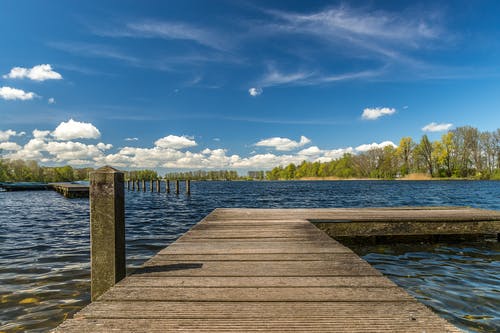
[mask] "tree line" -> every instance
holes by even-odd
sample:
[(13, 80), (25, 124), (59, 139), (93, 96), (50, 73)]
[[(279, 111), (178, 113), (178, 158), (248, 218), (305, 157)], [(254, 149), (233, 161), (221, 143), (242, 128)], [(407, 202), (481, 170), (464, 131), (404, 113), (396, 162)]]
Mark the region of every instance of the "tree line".
[(180, 179), (185, 180), (208, 180), (206, 181), (213, 180), (235, 180), (246, 179), (238, 175), (237, 171), (231, 170), (216, 170), (212, 171), (198, 170), (197, 171), (179, 172), (168, 173), (165, 175), (165, 179), (172, 180)]
[(304, 161), (299, 165), (292, 164), (276, 167), (266, 173), (266, 179), (271, 180), (279, 180), (298, 179), (306, 177), (370, 178), (393, 179), (405, 176), (412, 173), (424, 173), (432, 177), (487, 179), (500, 179), (500, 128), (492, 132), (481, 132), (476, 128), (468, 126), (463, 126), (447, 132), (438, 140), (431, 142), (426, 134), (416, 143), (411, 137), (403, 137), (400, 141), (398, 147), (388, 146), (381, 148), (375, 148), (359, 154), (344, 154), (341, 158), (327, 162), (310, 162)]
[(0, 159), (0, 182), (17, 182), (21, 181), (32, 182), (67, 182), (81, 180), (87, 180), (90, 172), (94, 170), (91, 168), (74, 168), (70, 166), (51, 167), (41, 166), (35, 161), (12, 160), (6, 159)]

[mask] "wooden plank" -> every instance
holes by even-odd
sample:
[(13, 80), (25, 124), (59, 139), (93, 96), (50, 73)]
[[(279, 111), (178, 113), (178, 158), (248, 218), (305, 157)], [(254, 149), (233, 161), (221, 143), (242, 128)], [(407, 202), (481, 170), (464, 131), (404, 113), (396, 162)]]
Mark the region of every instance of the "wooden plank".
[[(338, 318), (347, 317), (364, 319), (378, 318), (382, 317), (397, 321), (398, 320), (407, 321), (412, 313), (416, 318), (435, 318), (434, 314), (427, 309), (424, 305), (412, 300), (407, 302), (350, 302), (227, 302), (212, 302), (138, 301), (130, 302), (102, 301), (91, 304), (75, 315), (76, 318), (179, 318), (187, 318), (252, 319), (271, 319), (276, 317), (283, 318), (300, 318), (305, 319), (328, 318), (334, 316)], [(146, 307), (149, 311), (143, 311)]]
[(221, 209), (217, 209), (204, 220), (209, 222), (217, 219), (217, 223), (232, 222), (239, 220), (259, 222), (261, 220), (275, 220), (273, 221), (285, 220), (291, 216), (295, 219), (340, 219), (358, 221), (374, 221), (378, 220), (393, 221), (468, 221), (481, 220), (486, 221), (491, 220), (500, 221), (500, 212), (496, 211), (485, 210), (469, 208), (455, 208), (451, 209), (442, 207), (435, 209), (417, 209), (413, 208), (403, 209), (381, 208), (376, 209), (370, 208), (348, 209), (334, 208), (336, 209)]
[(281, 301), (298, 302), (355, 301), (409, 301), (414, 299), (399, 287), (357, 287), (260, 287), (256, 288), (252, 287), (213, 287), (209, 288), (203, 287), (168, 287), (156, 288), (146, 287), (138, 288), (134, 287), (120, 288), (112, 288), (99, 299), (102, 301), (207, 301), (214, 302), (228, 301), (251, 302), (274, 302)]
[(198, 276), (187, 276), (163, 278), (134, 275), (116, 284), (117, 287), (198, 287), (307, 287), (311, 286), (320, 287), (395, 287), (394, 283), (386, 278), (379, 276), (300, 276), (296, 277), (284, 276), (271, 277), (263, 276), (242, 276), (236, 277), (218, 276), (214, 277)]
[(338, 276), (361, 275), (380, 275), (380, 273), (358, 257), (357, 259), (353, 259), (333, 261), (272, 261), (268, 262), (254, 261), (222, 261), (212, 262), (208, 261), (190, 262), (161, 261), (157, 259), (150, 260), (143, 268), (137, 269), (134, 273), (135, 275), (154, 276), (264, 276)]
[(366, 319), (357, 317), (338, 318), (334, 314), (329, 318), (318, 319), (282, 318), (276, 317), (267, 319), (264, 321), (256, 319), (244, 320), (240, 318), (234, 319), (184, 319), (180, 318), (170, 319), (130, 319), (126, 318), (116, 319), (76, 319), (65, 322), (55, 332), (75, 332), (79, 333), (94, 332), (163, 332), (167, 331), (200, 332), (348, 332), (352, 333), (381, 332), (439, 333), (454, 332), (462, 332), (449, 324), (438, 321), (434, 318), (429, 319), (425, 318), (421, 321), (408, 319), (393, 320), (393, 316), (385, 316), (377, 318), (371, 318), (367, 314)]
[(301, 253), (297, 254), (279, 253), (275, 253), (271, 254), (267, 253), (253, 254), (255, 253), (237, 254), (228, 253), (218, 254), (158, 254), (149, 261), (164, 260), (168, 260), (189, 262), (192, 261), (198, 262), (211, 261), (320, 261), (337, 260), (338, 258), (345, 257), (351, 258), (356, 255), (351, 252), (343, 252), (339, 253)]

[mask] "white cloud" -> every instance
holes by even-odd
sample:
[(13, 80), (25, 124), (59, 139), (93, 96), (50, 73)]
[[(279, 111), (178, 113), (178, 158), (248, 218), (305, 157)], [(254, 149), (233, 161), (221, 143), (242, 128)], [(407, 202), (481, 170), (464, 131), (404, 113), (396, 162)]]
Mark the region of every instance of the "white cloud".
[(397, 109), (385, 107), (382, 108), (378, 107), (376, 108), (365, 108), (363, 111), (362, 115), (362, 119), (369, 120), (374, 120), (386, 115), (391, 115), (395, 113)]
[(97, 148), (103, 151), (105, 150), (109, 150), (114, 146), (111, 144), (105, 144), (101, 142), (96, 145)]
[(226, 41), (221, 33), (211, 31), (205, 27), (203, 28), (180, 22), (164, 21), (142, 21), (138, 22), (129, 22), (124, 28), (101, 30), (93, 29), (95, 33), (102, 36), (119, 37), (158, 38), (172, 40), (184, 40), (191, 41), (218, 50), (225, 50), (228, 46)]
[(37, 96), (35, 93), (31, 92), (26, 92), (23, 90), (4, 86), (0, 88), (0, 98), (7, 100), (30, 100), (36, 97)]
[(52, 97), (50, 98), (48, 98), (48, 104), (55, 104), (56, 102), (54, 98)]
[(261, 95), (263, 93), (263, 89), (259, 88), (257, 88), (253, 87), (249, 89), (249, 94), (254, 97)]
[(446, 123), (438, 124), (434, 122), (431, 122), (422, 128), (422, 131), (427, 132), (437, 132), (446, 131), (450, 129), (453, 125), (452, 123)]
[(413, 60), (401, 53), (408, 49), (412, 49), (427, 46), (433, 41), (445, 40), (440, 37), (442, 33), (439, 24), (439, 13), (430, 11), (423, 13), (415, 10), (396, 13), (379, 10), (370, 10), (368, 6), (361, 9), (354, 9), (344, 5), (330, 7), (321, 11), (310, 13), (295, 13), (272, 10), (266, 12), (275, 17), (277, 21), (257, 28), (270, 34), (283, 33), (300, 34), (307, 35), (324, 41), (326, 45), (338, 51), (357, 53), (364, 52), (369, 52), (377, 56), (390, 60), (405, 61), (410, 64)]
[(0, 141), (8, 141), (11, 136), (15, 136), (17, 133), (16, 131), (9, 129), (10, 130), (2, 131), (0, 129)]
[(81, 159), (90, 159), (97, 158), (103, 156), (102, 152), (97, 146), (93, 145), (87, 145), (83, 143), (70, 141), (59, 142), (57, 141), (50, 141), (45, 146), (45, 151), (54, 156), (57, 162), (61, 162), (70, 160)]
[(348, 147), (346, 148), (342, 148), (330, 150), (325, 150), (322, 155), (316, 159), (316, 161), (323, 162), (327, 162), (341, 158), (343, 155), (348, 153), (350, 154), (354, 153), (354, 149), (352, 147)]
[(311, 146), (311, 147), (304, 149), (298, 152), (298, 155), (311, 156), (316, 156), (321, 154), (322, 152), (323, 151), (316, 146)]
[(198, 145), (195, 141), (190, 139), (185, 136), (168, 135), (166, 137), (159, 139), (155, 141), (155, 145), (160, 148), (164, 148), (179, 149), (191, 147)]
[(136, 137), (131, 137), (133, 138), (126, 138), (123, 140), (128, 141), (136, 141), (140, 140)]
[(61, 122), (57, 127), (52, 134), (52, 136), (59, 140), (70, 140), (79, 138), (86, 139), (98, 139), (101, 135), (99, 131), (95, 126), (90, 123), (78, 122), (71, 119), (67, 122)]
[(313, 73), (304, 72), (284, 73), (280, 72), (273, 67), (269, 67), (267, 72), (260, 82), (260, 85), (264, 87), (272, 86), (289, 84), (293, 84), (298, 82), (302, 82), (306, 79), (310, 77)]
[(392, 141), (383, 141), (385, 142), (377, 143), (374, 142), (370, 144), (363, 144), (355, 148), (356, 151), (360, 152), (364, 152), (368, 151), (372, 149), (383, 148), (387, 146), (391, 146), (395, 148), (397, 148), (397, 144), (396, 146)]
[(264, 147), (270, 147), (274, 148), (279, 151), (288, 151), (305, 145), (311, 142), (311, 140), (304, 136), (301, 136), (300, 141), (298, 142), (287, 138), (275, 137), (261, 140), (254, 145)]
[(31, 68), (16, 67), (12, 68), (10, 72), (2, 77), (4, 78), (19, 79), (28, 78), (35, 81), (58, 80), (62, 79), (61, 75), (53, 70), (51, 64), (41, 64), (43, 65), (38, 65)]
[(42, 130), (34, 129), (32, 133), (34, 138), (37, 139), (43, 139), (49, 135), (50, 133), (50, 131), (46, 130)]
[(1, 142), (0, 145), (0, 152), (1, 150), (10, 151), (17, 151), (21, 149), (22, 147), (16, 143), (12, 142)]
[(288, 73), (281, 72), (272, 67), (269, 67), (267, 72), (264, 76), (258, 83), (260, 86), (267, 87), (283, 85), (305, 86), (325, 84), (341, 81), (358, 79), (376, 76), (381, 74), (381, 70), (367, 70), (355, 72), (338, 73), (334, 74), (330, 73), (323, 73), (320, 71), (310, 71), (308, 72), (304, 71)]

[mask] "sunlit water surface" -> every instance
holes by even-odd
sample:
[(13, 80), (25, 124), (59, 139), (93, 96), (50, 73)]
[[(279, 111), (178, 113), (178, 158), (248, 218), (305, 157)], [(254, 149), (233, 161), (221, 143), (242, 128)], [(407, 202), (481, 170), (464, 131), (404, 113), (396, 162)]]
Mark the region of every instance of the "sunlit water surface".
[[(136, 267), (173, 241), (216, 207), (254, 207), (263, 208), (306, 207), (372, 207), (395, 206), (466, 206), (500, 210), (500, 182), (439, 181), (425, 182), (348, 181), (344, 182), (192, 182), (192, 196), (145, 192), (126, 192), (127, 259), (129, 268)], [(38, 192), (0, 192), (0, 332), (46, 332), (90, 302), (90, 287), (88, 199), (67, 199), (54, 192), (42, 191)], [(475, 243), (359, 246), (355, 249), (365, 259), (414, 296), (451, 322), (464, 330), (492, 332), (500, 332), (500, 245), (495, 240)]]

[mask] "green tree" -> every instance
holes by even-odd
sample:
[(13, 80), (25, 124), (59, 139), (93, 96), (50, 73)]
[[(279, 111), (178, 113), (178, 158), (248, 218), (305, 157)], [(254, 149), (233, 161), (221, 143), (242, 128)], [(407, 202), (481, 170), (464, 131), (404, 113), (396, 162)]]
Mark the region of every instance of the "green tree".
[(400, 173), (402, 176), (406, 175), (411, 172), (411, 166), (412, 162), (411, 160), (413, 151), (416, 145), (413, 141), (411, 137), (403, 137), (400, 141), (398, 148), (396, 150), (396, 154), (398, 158), (399, 158), (401, 162)]

